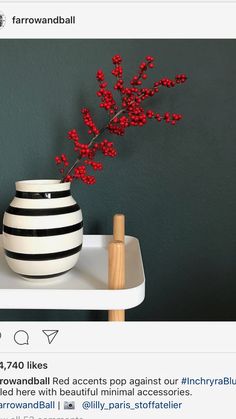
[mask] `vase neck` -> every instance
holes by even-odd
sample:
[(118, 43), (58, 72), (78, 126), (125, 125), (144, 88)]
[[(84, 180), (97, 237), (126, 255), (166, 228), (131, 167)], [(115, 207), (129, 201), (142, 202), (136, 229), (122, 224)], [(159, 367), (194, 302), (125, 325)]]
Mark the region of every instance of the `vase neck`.
[(16, 196), (22, 197), (22, 194), (44, 194), (46, 198), (53, 194), (58, 194), (58, 197), (66, 196), (70, 195), (70, 189), (71, 183), (69, 182), (61, 183), (60, 180), (47, 179), (43, 180), (28, 180), (18, 181), (15, 183), (16, 189)]

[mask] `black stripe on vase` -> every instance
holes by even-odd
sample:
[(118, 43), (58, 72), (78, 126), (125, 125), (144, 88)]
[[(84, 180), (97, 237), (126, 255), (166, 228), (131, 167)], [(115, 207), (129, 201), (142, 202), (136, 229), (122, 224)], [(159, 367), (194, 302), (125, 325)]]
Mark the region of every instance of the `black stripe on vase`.
[(73, 232), (78, 231), (83, 227), (83, 221), (81, 221), (81, 222), (74, 225), (67, 226), (58, 228), (42, 229), (25, 229), (15, 228), (4, 225), (3, 227), (3, 231), (8, 234), (17, 236), (32, 237), (48, 237), (52, 236), (68, 234)]
[(67, 191), (48, 192), (30, 192), (16, 191), (16, 192), (15, 196), (19, 198), (28, 199), (49, 199), (60, 198), (70, 196), (70, 190), (65, 190)]
[(17, 207), (9, 206), (5, 213), (7, 213), (15, 215), (30, 216), (41, 216), (58, 215), (70, 213), (80, 210), (80, 208), (78, 204), (73, 204), (75, 205), (53, 208), (41, 208), (43, 209), (37, 208), (21, 208)]
[(32, 254), (18, 253), (7, 250), (6, 249), (4, 250), (6, 255), (7, 256), (13, 259), (21, 260), (26, 261), (48, 261), (52, 260), (59, 259), (71, 256), (79, 252), (80, 252), (81, 248), (82, 248), (82, 244), (72, 249), (71, 249), (54, 253), (36, 254)]
[(57, 277), (66, 273), (70, 271), (72, 269), (70, 269), (68, 270), (54, 274), (46, 275), (31, 275), (19, 274), (22, 276), (29, 279), (47, 279)]

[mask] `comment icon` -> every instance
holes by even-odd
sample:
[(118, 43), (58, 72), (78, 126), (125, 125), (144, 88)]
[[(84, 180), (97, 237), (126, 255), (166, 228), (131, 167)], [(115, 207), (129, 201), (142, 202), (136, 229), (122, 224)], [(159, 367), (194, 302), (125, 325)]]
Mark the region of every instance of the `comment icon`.
[(14, 340), (16, 344), (21, 345), (28, 345), (29, 343), (29, 337), (28, 333), (24, 330), (18, 330), (14, 335)]

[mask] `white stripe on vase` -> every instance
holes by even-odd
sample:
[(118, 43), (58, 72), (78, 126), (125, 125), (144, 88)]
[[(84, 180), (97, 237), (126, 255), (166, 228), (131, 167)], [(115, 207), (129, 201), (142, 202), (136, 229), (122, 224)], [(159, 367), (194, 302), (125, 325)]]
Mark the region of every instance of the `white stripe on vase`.
[(22, 260), (13, 259), (6, 256), (7, 262), (11, 269), (21, 275), (25, 275), (34, 276), (37, 271), (37, 275), (48, 275), (59, 274), (66, 271), (71, 269), (77, 262), (79, 258), (80, 252), (73, 255), (65, 258), (46, 261), (40, 262), (42, 261), (30, 261), (30, 264), (28, 261)]
[(58, 208), (70, 206), (76, 204), (76, 202), (71, 196), (69, 197), (60, 198), (48, 199), (27, 199), (14, 197), (13, 202), (12, 200), (11, 205), (12, 207), (21, 208), (44, 209), (49, 208)]
[(33, 216), (35, 217), (28, 216), (24, 216), (5, 213), (4, 218), (4, 224), (10, 227), (26, 229), (36, 229), (40, 228), (45, 229), (65, 227), (65, 226), (72, 225), (78, 223), (82, 221), (82, 211), (78, 209), (78, 211), (68, 214), (55, 215), (47, 216)]
[(4, 249), (15, 252), (22, 253), (33, 254), (37, 253), (39, 254), (44, 253), (48, 253), (50, 248), (50, 253), (53, 252), (65, 251), (81, 244), (82, 243), (83, 229), (72, 233), (58, 236), (44, 237), (24, 237), (24, 241), (22, 238), (23, 237), (10, 235), (5, 233), (4, 236)]
[(54, 192), (60, 191), (69, 190), (71, 186), (69, 182), (65, 183), (60, 183), (60, 180), (56, 180), (50, 179), (52, 180), (35, 180), (19, 181), (15, 183), (16, 187), (16, 190), (26, 192), (49, 192), (56, 191)]

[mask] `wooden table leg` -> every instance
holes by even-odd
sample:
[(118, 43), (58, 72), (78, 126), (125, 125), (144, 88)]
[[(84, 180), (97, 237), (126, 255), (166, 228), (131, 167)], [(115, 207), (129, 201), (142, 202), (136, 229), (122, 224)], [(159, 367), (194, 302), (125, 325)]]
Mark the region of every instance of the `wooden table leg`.
[[(109, 243), (108, 252), (108, 279), (109, 289), (123, 289), (125, 285), (125, 245), (123, 241), (115, 240)], [(108, 321), (125, 321), (125, 310), (110, 310), (108, 313)]]
[[(108, 280), (110, 289), (121, 289), (125, 287), (125, 224), (125, 218), (124, 214), (115, 214), (113, 218), (113, 235), (114, 241), (110, 243), (109, 248), (109, 257)], [(108, 313), (108, 321), (125, 321), (125, 310), (110, 310)]]
[(114, 240), (116, 240), (124, 242), (125, 240), (125, 218), (124, 214), (115, 214), (113, 218), (113, 236)]

